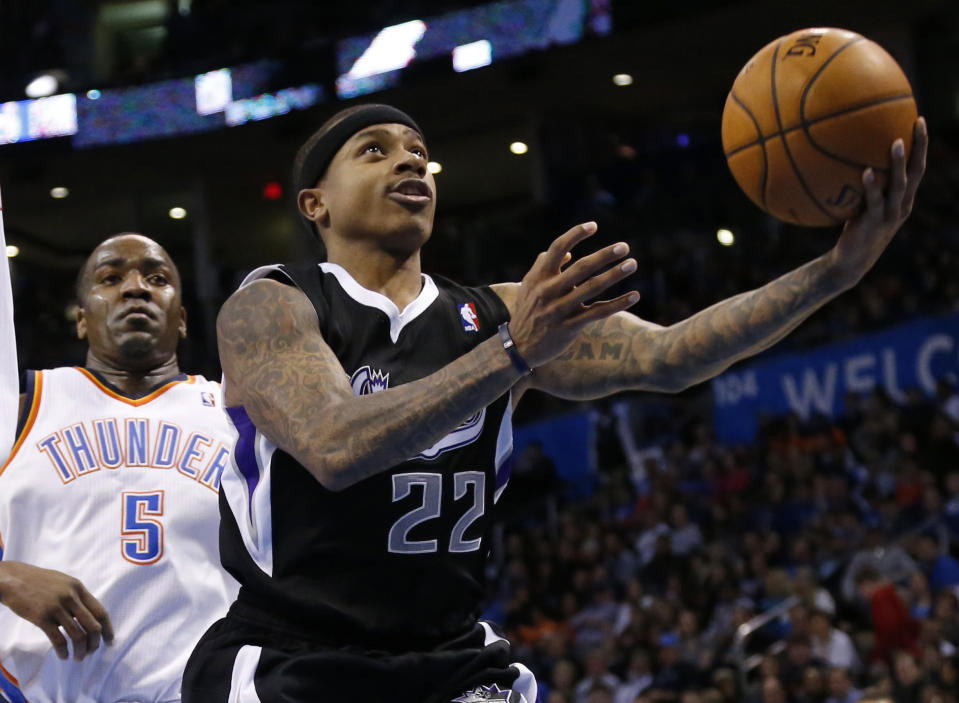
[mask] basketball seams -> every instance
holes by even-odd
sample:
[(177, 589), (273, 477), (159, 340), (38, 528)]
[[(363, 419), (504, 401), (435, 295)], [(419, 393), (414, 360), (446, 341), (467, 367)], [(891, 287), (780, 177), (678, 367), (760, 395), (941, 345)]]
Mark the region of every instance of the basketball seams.
[[(878, 171), (888, 171), (888, 167), (878, 167), (855, 161), (834, 153), (819, 144), (812, 136), (810, 127), (824, 120), (842, 116), (855, 110), (847, 109), (810, 122), (805, 119), (805, 108), (808, 95), (811, 88), (827, 67), (837, 56), (847, 48), (866, 38), (860, 36), (852, 39), (841, 46), (830, 56), (823, 63), (810, 78), (804, 89), (800, 100), (799, 109), (800, 126), (812, 147), (824, 155), (832, 159), (855, 168), (862, 169), (870, 167)], [(907, 98), (914, 99), (912, 93), (905, 95), (899, 95), (878, 99), (856, 109), (862, 109)]]
[[(864, 110), (884, 104), (904, 100), (914, 99), (914, 95), (910, 92), (871, 100), (867, 102), (856, 104), (835, 112), (829, 113), (813, 119), (805, 121), (805, 125), (801, 123), (767, 135), (761, 135), (759, 139), (750, 142), (724, 153), (727, 158), (734, 156), (740, 152), (759, 144), (763, 144), (784, 134), (788, 135), (807, 127), (813, 127), (823, 122), (859, 111)], [(889, 168), (873, 166), (874, 170), (886, 172)], [(862, 165), (863, 169), (869, 165)], [(859, 164), (849, 164), (855, 166)]]
[(783, 126), (778, 101), (776, 77), (776, 65), (783, 40), (780, 40), (776, 45), (770, 66), (771, 94), (779, 134), (785, 154), (803, 190), (818, 209), (837, 224), (841, 221), (822, 206), (820, 202), (813, 194), (796, 164), (789, 146), (786, 136), (783, 132)]
[(744, 111), (753, 123), (755, 127), (758, 137), (758, 141), (751, 143), (754, 145), (758, 143), (761, 147), (762, 151), (762, 177), (760, 191), (759, 190), (762, 207), (766, 208), (766, 190), (768, 178), (768, 158), (766, 150), (765, 141), (758, 121), (751, 111), (741, 99), (736, 95), (734, 90), (730, 90), (730, 96)]

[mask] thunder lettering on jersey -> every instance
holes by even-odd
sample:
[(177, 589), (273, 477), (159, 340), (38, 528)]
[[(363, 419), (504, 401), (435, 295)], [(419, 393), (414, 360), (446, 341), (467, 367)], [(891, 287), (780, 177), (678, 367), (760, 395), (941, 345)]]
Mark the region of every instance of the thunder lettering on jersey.
[(238, 586), (219, 566), (217, 503), (222, 474), (231, 465), (235, 433), (224, 412), (219, 385), (197, 376), (180, 376), (139, 397), (128, 397), (90, 371), (79, 367), (28, 372), (26, 405), (11, 458), (0, 469), (0, 559), (23, 562), (67, 573), (79, 579), (110, 613), (116, 636), (114, 646), (99, 648), (81, 662), (58, 660), (42, 630), (0, 607), (0, 675), (17, 680), (27, 700), (38, 703), (67, 700), (78, 703), (142, 700), (178, 700), (181, 673), (192, 647), (211, 622), (224, 614)]
[[(241, 406), (227, 408), (239, 435), (232, 466), (223, 473), (221, 509), (221, 553), (224, 565), (242, 584), (235, 613), (274, 623), (276, 629), (328, 646), (352, 646), (398, 651), (432, 648), (474, 626), (484, 597), (484, 564), (490, 545), (494, 506), (508, 479), (508, 458), (512, 445), (510, 396), (506, 394), (465, 420), (450, 433), (410, 459), (337, 493), (324, 489), (304, 467), (262, 435)], [(342, 365), (355, 395), (382, 392), (428, 376), (488, 339), (509, 316), (505, 306), (491, 288), (468, 288), (424, 275), (420, 295), (401, 311), (386, 297), (361, 287), (343, 267), (327, 263), (305, 267), (266, 267), (251, 274), (246, 281), (269, 277), (299, 287), (314, 305), (322, 336)]]

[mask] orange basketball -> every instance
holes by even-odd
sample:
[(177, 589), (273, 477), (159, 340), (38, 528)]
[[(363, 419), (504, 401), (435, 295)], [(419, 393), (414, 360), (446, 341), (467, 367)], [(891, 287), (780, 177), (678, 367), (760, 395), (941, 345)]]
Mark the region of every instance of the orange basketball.
[(740, 71), (727, 98), (722, 119), (722, 140), (727, 162), (738, 184), (757, 205), (779, 219), (806, 226), (831, 226), (852, 218), (860, 209), (863, 196), (862, 171), (871, 166), (882, 184), (889, 174), (891, 142), (903, 137), (908, 155), (918, 110), (907, 77), (893, 58), (877, 44), (853, 32), (834, 28), (809, 28), (780, 37), (761, 49)]

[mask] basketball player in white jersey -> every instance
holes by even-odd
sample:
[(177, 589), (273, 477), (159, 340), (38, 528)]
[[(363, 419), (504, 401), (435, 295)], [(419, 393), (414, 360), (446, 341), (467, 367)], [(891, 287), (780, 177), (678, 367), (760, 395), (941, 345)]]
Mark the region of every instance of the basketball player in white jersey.
[(863, 172), (864, 212), (847, 226), (831, 251), (756, 290), (724, 300), (682, 322), (663, 328), (626, 312), (638, 293), (598, 302), (604, 291), (637, 269), (625, 243), (615, 243), (575, 260), (570, 250), (597, 230), (593, 222), (575, 227), (548, 245), (521, 282), (469, 288), (421, 273), (420, 254), (432, 231), (436, 189), (422, 131), (410, 116), (387, 105), (358, 105), (339, 112), (302, 146), (295, 165), (299, 212), (325, 245), (329, 260), (260, 269), (225, 304), (217, 321), (228, 413), (248, 448), (223, 475), (222, 559), (242, 585), (228, 616), (211, 626), (189, 661), (184, 680), (184, 703), (311, 703), (318, 701), (417, 703), (535, 702), (538, 690), (532, 672), (513, 661), (509, 645), (489, 623), (478, 622), (496, 501), (509, 480), (510, 412), (528, 388), (570, 399), (598, 398), (623, 390), (677, 391), (715, 376), (735, 362), (770, 347), (833, 297), (852, 286), (871, 268), (908, 215), (925, 166), (926, 123), (918, 121), (909, 165), (901, 139), (891, 146), (890, 182), (885, 194), (871, 169)]
[(236, 592), (235, 582), (219, 567), (217, 502), (221, 473), (229, 463), (235, 439), (225, 417), (218, 383), (180, 373), (176, 353), (178, 340), (187, 334), (178, 270), (161, 246), (140, 234), (123, 234), (107, 239), (93, 251), (78, 279), (77, 335), (90, 343), (85, 366), (28, 372), (13, 453), (0, 468), (0, 689), (15, 703), (98, 703), (179, 701), (182, 672), (189, 652), (209, 623), (222, 615)]

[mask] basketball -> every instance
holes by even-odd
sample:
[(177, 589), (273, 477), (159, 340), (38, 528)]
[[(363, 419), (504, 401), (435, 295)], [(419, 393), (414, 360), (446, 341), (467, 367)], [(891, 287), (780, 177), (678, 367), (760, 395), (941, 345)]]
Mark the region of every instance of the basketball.
[(903, 138), (908, 157), (917, 110), (910, 83), (896, 61), (879, 45), (854, 32), (833, 28), (808, 28), (780, 37), (762, 48), (740, 71), (729, 93), (722, 118), (722, 142), (727, 162), (738, 184), (755, 204), (779, 219), (803, 226), (832, 226), (857, 216), (863, 198), (862, 171), (872, 166), (881, 186), (888, 177), (891, 145), (896, 138)]

